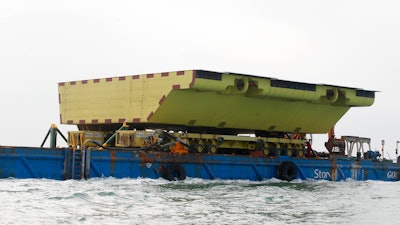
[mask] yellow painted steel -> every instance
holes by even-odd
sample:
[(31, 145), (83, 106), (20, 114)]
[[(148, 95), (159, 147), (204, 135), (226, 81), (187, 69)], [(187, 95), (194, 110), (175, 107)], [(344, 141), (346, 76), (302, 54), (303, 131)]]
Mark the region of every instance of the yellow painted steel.
[(213, 145), (217, 148), (240, 149), (247, 149), (253, 151), (257, 149), (258, 143), (262, 143), (263, 146), (267, 146), (269, 144), (280, 145), (294, 148), (299, 149), (303, 149), (304, 145), (307, 140), (305, 139), (274, 138), (248, 136), (228, 135), (212, 134), (186, 133), (174, 133), (174, 136), (178, 138), (178, 137), (189, 145), (194, 146), (197, 144), (205, 145), (209, 147)]
[(150, 75), (130, 76), (126, 76), (123, 80), (119, 77), (82, 81), (59, 83), (60, 107), (61, 123), (66, 124), (70, 123), (75, 124), (83, 123), (86, 124), (91, 124), (95, 121), (100, 124), (111, 123), (133, 122), (134, 119), (141, 122), (148, 122), (148, 117), (157, 110), (163, 97), (168, 95), (174, 87), (174, 85), (179, 85), (180, 88), (188, 88), (193, 76), (193, 71), (185, 71), (183, 75), (177, 76), (177, 72), (170, 72), (168, 76), (164, 76), (160, 73)]
[(120, 147), (127, 147), (140, 148), (147, 147), (154, 143), (156, 140), (155, 141), (155, 136), (153, 131), (149, 131), (141, 130), (140, 131), (134, 130), (119, 130), (117, 131), (116, 132), (116, 137), (115, 146)]
[(93, 147), (98, 146), (91, 142), (87, 142), (88, 140), (95, 141), (99, 144), (101, 145), (104, 143), (104, 139), (106, 135), (106, 133), (98, 131), (69, 131), (68, 134), (68, 146), (74, 148), (72, 149), (76, 149), (84, 147)]
[(199, 153), (205, 152), (216, 153), (220, 149), (236, 149), (255, 151), (262, 151), (267, 147), (274, 149), (277, 148), (289, 149), (293, 152), (295, 150), (302, 150), (307, 140), (303, 139), (273, 138), (246, 136), (230, 135), (210, 134), (188, 133), (182, 133), (180, 132), (168, 133), (176, 139), (172, 140), (165, 140), (161, 133), (157, 130), (153, 131), (149, 130), (118, 130), (116, 133), (116, 139), (115, 146), (127, 148), (143, 148), (148, 147), (156, 143), (164, 144), (171, 153), (178, 154), (184, 154), (188, 153), (189, 148)]
[(257, 130), (302, 133), (327, 133), (336, 123), (351, 107), (373, 105), (375, 92), (360, 89), (329, 85), (294, 82), (256, 76), (195, 70), (139, 75), (60, 83), (59, 87), (61, 124), (117, 124), (125, 121), (131, 124), (148, 124), (160, 126), (175, 125), (186, 127), (193, 127), (226, 128), (236, 130)]

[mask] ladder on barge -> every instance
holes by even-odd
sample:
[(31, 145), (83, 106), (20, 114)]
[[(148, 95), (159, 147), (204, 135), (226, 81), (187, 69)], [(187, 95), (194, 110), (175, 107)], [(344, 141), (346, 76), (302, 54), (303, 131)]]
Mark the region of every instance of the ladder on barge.
[(76, 149), (68, 149), (66, 153), (65, 162), (65, 168), (64, 175), (65, 179), (73, 179), (75, 180), (88, 179), (90, 175), (89, 176), (90, 170), (90, 150)]

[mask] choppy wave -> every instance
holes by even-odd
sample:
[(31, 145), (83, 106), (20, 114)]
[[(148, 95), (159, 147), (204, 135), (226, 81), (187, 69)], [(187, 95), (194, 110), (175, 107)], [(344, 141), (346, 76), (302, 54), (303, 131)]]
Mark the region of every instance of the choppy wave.
[(6, 179), (0, 180), (0, 224), (7, 224), (167, 224), (400, 224), (400, 214), (398, 210), (400, 206), (400, 182), (360, 181), (331, 182), (325, 181), (295, 181), (289, 183), (274, 179), (260, 182), (252, 181), (212, 180), (192, 179), (176, 182), (169, 182), (162, 179), (118, 179), (108, 178), (82, 181), (69, 180), (65, 181), (60, 181), (41, 179)]

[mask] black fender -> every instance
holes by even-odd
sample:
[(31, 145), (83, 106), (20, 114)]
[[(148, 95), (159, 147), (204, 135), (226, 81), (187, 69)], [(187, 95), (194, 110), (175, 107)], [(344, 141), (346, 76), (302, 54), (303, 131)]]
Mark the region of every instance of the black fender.
[(167, 180), (171, 181), (184, 180), (186, 179), (186, 172), (184, 168), (181, 164), (171, 164), (165, 168), (162, 174), (162, 177)]
[(297, 167), (294, 162), (288, 161), (284, 161), (279, 164), (277, 168), (277, 178), (282, 180), (289, 181), (296, 179), (298, 170), (297, 171)]

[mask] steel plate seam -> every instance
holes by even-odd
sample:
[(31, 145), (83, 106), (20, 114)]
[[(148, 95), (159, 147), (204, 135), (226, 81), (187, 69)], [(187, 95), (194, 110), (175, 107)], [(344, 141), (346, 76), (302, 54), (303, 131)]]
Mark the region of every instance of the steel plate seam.
[(24, 165), (31, 174), (33, 177), (34, 178), (39, 178), (38, 174), (37, 174), (33, 168), (29, 163), (26, 158), (21, 155), (18, 155), (18, 158)]
[(251, 163), (251, 167), (252, 167), (255, 173), (259, 178), (260, 182), (263, 178), (261, 174), (258, 170), (256, 165), (253, 163)]
[(211, 179), (215, 179), (216, 178), (212, 171), (208, 165), (207, 163), (203, 163), (203, 165), (209, 175)]

